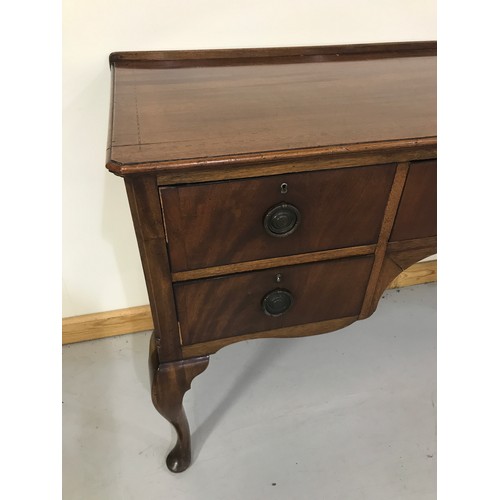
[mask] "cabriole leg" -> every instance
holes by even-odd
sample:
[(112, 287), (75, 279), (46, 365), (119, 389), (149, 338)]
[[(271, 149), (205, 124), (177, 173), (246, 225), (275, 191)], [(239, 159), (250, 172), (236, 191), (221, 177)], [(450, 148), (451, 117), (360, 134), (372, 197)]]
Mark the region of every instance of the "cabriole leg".
[(188, 468), (191, 462), (191, 439), (189, 426), (183, 406), (183, 396), (190, 388), (193, 379), (207, 368), (209, 361), (209, 356), (195, 358), (174, 362), (158, 364), (154, 352), (150, 358), (151, 390), (153, 404), (160, 414), (173, 425), (177, 433), (177, 443), (167, 457), (166, 462), (169, 469), (173, 472), (182, 472)]

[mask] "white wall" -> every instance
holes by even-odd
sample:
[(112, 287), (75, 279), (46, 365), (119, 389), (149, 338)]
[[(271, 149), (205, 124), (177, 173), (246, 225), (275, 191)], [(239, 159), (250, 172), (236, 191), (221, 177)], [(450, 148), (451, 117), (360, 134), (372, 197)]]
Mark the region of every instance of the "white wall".
[(122, 180), (104, 169), (109, 103), (109, 70), (107, 56), (111, 51), (312, 45), (436, 39), (436, 0), (255, 0), (162, 0), (137, 1), (127, 0), (64, 0), (63, 5), (63, 317), (147, 304), (147, 297), (140, 261)]

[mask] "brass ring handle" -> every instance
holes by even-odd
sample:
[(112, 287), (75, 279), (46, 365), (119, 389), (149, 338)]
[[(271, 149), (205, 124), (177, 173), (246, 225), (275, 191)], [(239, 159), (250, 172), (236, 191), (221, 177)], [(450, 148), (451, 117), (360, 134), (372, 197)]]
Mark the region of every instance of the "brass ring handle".
[(280, 316), (290, 309), (293, 303), (293, 297), (291, 293), (287, 290), (283, 289), (275, 289), (267, 294), (262, 301), (262, 307), (264, 311), (267, 315), (275, 317)]
[(300, 213), (297, 207), (287, 203), (281, 203), (269, 209), (265, 215), (263, 223), (266, 232), (272, 236), (279, 237), (284, 237), (293, 233), (297, 228), (300, 222)]

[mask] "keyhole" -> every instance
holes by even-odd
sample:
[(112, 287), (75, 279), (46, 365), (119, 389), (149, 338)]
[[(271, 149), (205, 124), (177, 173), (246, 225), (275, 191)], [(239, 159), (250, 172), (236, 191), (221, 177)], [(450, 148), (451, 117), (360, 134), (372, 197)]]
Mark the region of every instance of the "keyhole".
[(281, 192), (282, 194), (286, 194), (288, 190), (288, 187), (287, 183), (282, 183), (281, 186)]

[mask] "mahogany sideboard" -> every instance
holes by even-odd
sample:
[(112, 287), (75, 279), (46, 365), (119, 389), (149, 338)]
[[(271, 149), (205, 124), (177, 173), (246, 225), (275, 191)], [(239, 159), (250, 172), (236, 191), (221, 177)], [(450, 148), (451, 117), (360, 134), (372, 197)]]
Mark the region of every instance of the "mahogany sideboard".
[(436, 42), (407, 42), (359, 45), (196, 51), (121, 52), (111, 54), (112, 89), (106, 168), (124, 178), (144, 271), (154, 325), (150, 346), (151, 399), (159, 412), (175, 427), (179, 439), (167, 458), (168, 469), (183, 472), (191, 462), (190, 432), (182, 401), (194, 378), (207, 368), (210, 354), (233, 342), (268, 337), (299, 337), (335, 331), (372, 314), (385, 288), (403, 269), (436, 252)]

